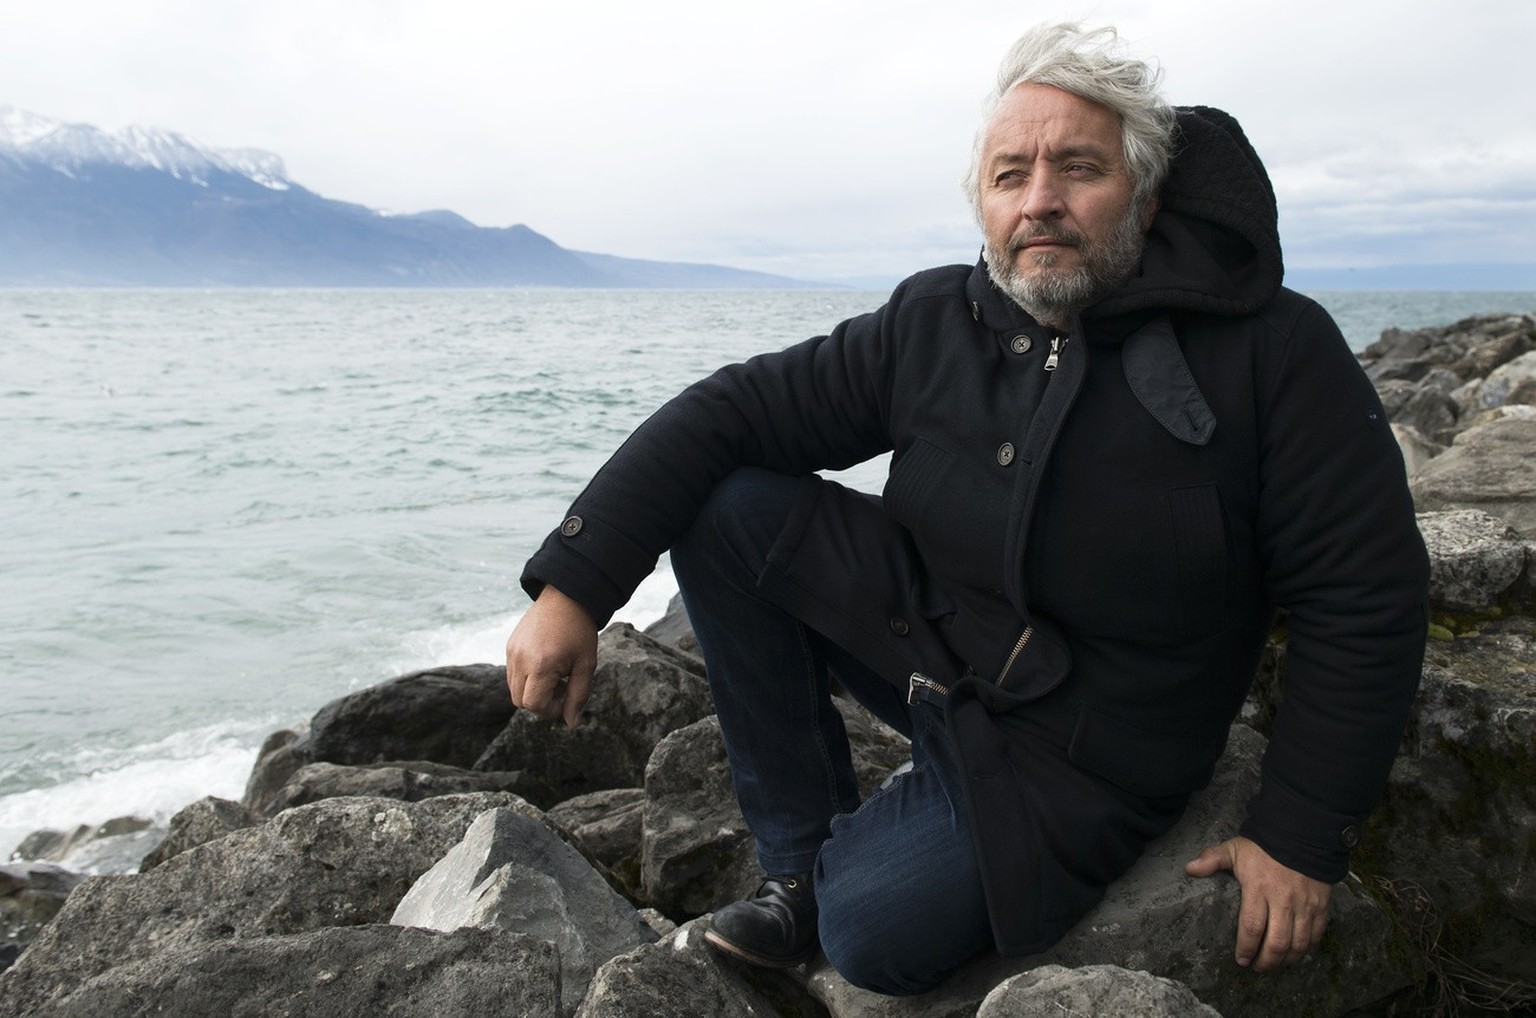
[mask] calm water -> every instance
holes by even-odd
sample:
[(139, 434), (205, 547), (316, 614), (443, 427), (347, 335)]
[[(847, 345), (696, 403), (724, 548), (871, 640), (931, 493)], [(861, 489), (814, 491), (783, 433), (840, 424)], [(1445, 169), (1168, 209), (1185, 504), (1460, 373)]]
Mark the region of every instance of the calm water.
[[(131, 812), (161, 819), (203, 794), (237, 797), (264, 734), (304, 718), (329, 699), (415, 667), (498, 659), (505, 634), (527, 601), (515, 584), (521, 564), (599, 463), (645, 415), (684, 384), (720, 364), (817, 333), (880, 302), (884, 294), (848, 292), (394, 291), (0, 291), (0, 739), (0, 858), (30, 829), (92, 823)], [(1439, 325), (1476, 312), (1536, 310), (1536, 293), (1319, 293), (1357, 349), (1387, 326)], [(642, 625), (659, 615), (673, 589), (665, 570), (652, 577), (620, 617)], [(854, 482), (878, 486), (878, 464), (853, 473)]]

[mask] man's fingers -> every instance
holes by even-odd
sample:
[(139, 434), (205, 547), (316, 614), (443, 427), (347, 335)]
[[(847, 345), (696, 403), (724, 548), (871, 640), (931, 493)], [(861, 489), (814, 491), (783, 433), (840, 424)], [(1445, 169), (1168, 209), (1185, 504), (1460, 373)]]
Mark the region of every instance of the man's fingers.
[[(1262, 972), (1269, 971), (1299, 956), (1296, 947), (1296, 916), (1289, 907), (1271, 905), (1256, 959), (1253, 963), (1254, 970)], [(1249, 964), (1242, 956), (1240, 945), (1238, 959), (1239, 964)]]
[(1186, 863), (1185, 870), (1187, 875), (1197, 877), (1209, 877), (1222, 870), (1233, 870), (1234, 860), (1230, 841), (1218, 845), (1206, 847), (1197, 858)]
[(1244, 893), (1242, 897), (1237, 925), (1237, 936), (1234, 954), (1238, 965), (1247, 966), (1252, 964), (1265, 940), (1270, 920), (1268, 904), (1261, 896)]

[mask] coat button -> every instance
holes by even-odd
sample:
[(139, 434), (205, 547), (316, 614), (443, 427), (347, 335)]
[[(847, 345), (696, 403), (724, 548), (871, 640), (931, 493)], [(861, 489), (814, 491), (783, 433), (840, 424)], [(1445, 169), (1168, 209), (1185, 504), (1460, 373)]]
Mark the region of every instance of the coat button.
[(1353, 849), (1360, 843), (1360, 832), (1357, 826), (1351, 825), (1343, 829), (1340, 834), (1340, 841), (1343, 846), (1348, 849)]
[(997, 449), (996, 458), (999, 465), (1006, 466), (1010, 465), (1013, 461), (1015, 457), (1015, 450), (1012, 443), (1005, 442)]
[(560, 530), (563, 536), (568, 537), (573, 537), (580, 533), (583, 527), (583, 520), (578, 516), (573, 515), (567, 518), (562, 524)]
[(890, 619), (890, 627), (893, 633), (900, 637), (904, 637), (908, 635), (909, 631), (909, 626), (906, 620), (898, 616)]
[(1032, 348), (1032, 339), (1027, 335), (1022, 334), (1013, 338), (1010, 345), (1014, 353), (1019, 354), (1027, 353)]

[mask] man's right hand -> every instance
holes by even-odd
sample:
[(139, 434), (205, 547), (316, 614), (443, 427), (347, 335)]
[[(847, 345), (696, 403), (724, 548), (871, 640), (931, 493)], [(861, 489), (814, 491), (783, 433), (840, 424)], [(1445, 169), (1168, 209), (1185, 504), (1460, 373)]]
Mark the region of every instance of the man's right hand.
[(511, 633), (506, 646), (507, 682), (513, 705), (548, 721), (562, 716), (568, 728), (577, 726), (590, 692), (596, 660), (597, 630), (594, 620), (580, 604), (547, 584)]

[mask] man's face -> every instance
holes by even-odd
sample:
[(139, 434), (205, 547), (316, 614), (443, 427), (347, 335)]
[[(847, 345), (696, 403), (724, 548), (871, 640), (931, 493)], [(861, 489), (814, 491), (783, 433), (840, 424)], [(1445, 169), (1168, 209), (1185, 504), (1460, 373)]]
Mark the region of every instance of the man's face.
[(979, 170), (979, 210), (985, 237), (985, 259), (994, 282), (1028, 310), (1055, 326), (1123, 280), (1138, 262), (1153, 208), (1133, 208), (1134, 182), (1124, 163), (1119, 117), (1106, 107), (1051, 86), (1023, 83), (1004, 95), (984, 137)]

